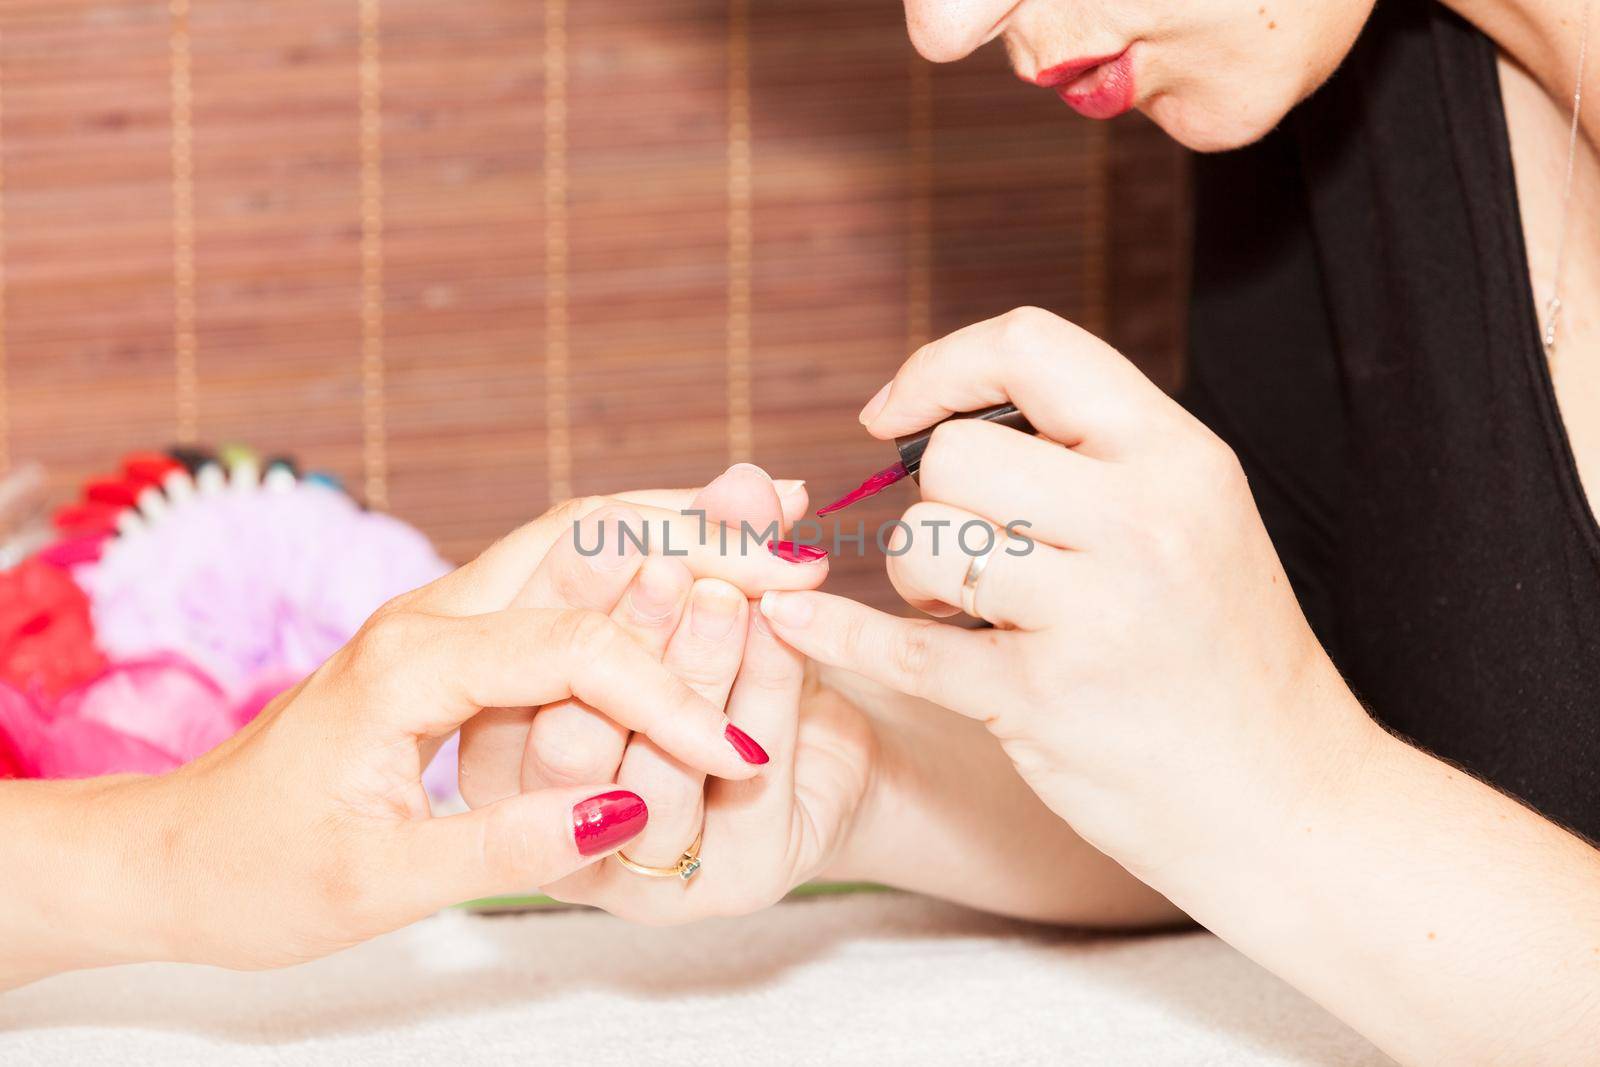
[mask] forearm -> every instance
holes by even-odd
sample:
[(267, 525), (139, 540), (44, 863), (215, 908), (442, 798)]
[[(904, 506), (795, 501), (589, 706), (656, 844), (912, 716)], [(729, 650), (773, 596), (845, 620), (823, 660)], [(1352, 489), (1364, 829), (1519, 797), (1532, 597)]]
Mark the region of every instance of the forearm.
[(1186, 917), (1164, 898), (1086, 842), (1039, 800), (1015, 771), (996, 741), (980, 725), (921, 701), (878, 689), (854, 676), (839, 673), (827, 679), (869, 715), (880, 742), (876, 776), (848, 844), (827, 873), (828, 877), (879, 882), (985, 910), (1040, 921), (1099, 927), (1140, 927), (1187, 922)]
[(162, 917), (176, 906), (161, 874), (161, 827), (143, 814), (149, 779), (100, 779), (74, 782), (0, 782), (0, 872), (0, 991), (68, 970), (171, 957), (164, 935), (169, 926)]
[(1600, 1045), (1600, 852), (1481, 783), (1369, 725), (1323, 778), (1294, 803), (1274, 803), (1285, 795), (1237, 793), (1237, 803), (1207, 831), (1193, 825), (1176, 828), (1196, 845), (1154, 880), (1201, 922), (1329, 1008), (1404, 1063), (1584, 1063)]

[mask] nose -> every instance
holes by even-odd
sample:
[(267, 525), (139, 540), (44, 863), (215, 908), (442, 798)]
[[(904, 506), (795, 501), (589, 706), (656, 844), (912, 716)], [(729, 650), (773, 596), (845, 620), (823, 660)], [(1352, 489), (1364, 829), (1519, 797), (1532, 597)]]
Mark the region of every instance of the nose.
[(962, 59), (995, 36), (1021, 0), (905, 0), (908, 31), (912, 44), (923, 57), (933, 62), (950, 62)]

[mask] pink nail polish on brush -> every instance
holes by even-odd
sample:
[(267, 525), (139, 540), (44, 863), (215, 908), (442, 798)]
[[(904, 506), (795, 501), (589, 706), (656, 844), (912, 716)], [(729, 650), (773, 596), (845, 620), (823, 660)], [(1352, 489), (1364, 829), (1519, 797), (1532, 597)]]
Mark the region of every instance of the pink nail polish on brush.
[(895, 443), (900, 455), (900, 461), (871, 475), (858, 487), (837, 500), (817, 510), (816, 515), (824, 517), (884, 491), (905, 478), (918, 479), (923, 454), (937, 426), (956, 419), (979, 419), (1000, 424), (1030, 435), (1036, 434), (1036, 430), (1014, 405), (1002, 404), (976, 411), (955, 414), (923, 430), (897, 438)]
[(770, 553), (776, 557), (790, 563), (811, 563), (828, 557), (828, 552), (819, 546), (803, 544), (792, 541), (771, 541), (767, 546)]

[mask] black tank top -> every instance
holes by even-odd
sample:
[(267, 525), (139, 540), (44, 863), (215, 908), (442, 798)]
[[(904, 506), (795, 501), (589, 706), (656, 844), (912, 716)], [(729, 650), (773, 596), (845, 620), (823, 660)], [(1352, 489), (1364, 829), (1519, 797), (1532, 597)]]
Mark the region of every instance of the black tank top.
[(1243, 151), (1198, 159), (1189, 407), (1240, 453), (1256, 498), (1306, 613), (1355, 692), (1387, 727), (1594, 840), (1600, 839), (1600, 530), (1583, 492), (1539, 340), (1493, 44), (1433, 0), (1381, 0), (1371, 22), (1338, 74), (1265, 140)]

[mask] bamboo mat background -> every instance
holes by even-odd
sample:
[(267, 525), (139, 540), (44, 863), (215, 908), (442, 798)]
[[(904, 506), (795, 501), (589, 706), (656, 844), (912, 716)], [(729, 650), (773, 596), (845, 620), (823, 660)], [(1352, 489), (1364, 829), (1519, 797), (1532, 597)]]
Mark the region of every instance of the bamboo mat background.
[[(6, 0), (0, 3), (0, 466), (26, 457), (46, 463), (61, 494), (132, 447), (238, 440), (336, 472), (358, 493), (418, 524), (459, 560), (567, 494), (703, 482), (734, 460), (758, 461), (778, 476), (806, 478), (819, 502), (891, 458), (856, 425), (854, 412), (918, 342), (1022, 303), (1041, 304), (1108, 336), (1165, 385), (1177, 376), (1186, 237), (1184, 158), (1141, 118), (1092, 124), (1012, 78), (997, 47), (955, 66), (931, 67), (910, 51), (899, 4), (881, 0)], [(830, 587), (891, 604), (879, 557), (839, 559)], [(910, 499), (899, 490), (860, 510), (870, 530)]]

